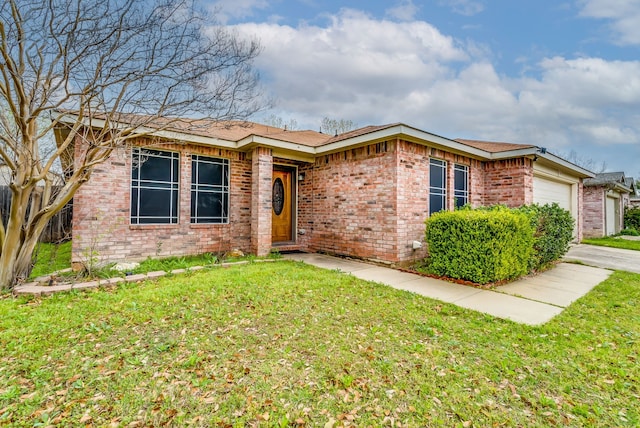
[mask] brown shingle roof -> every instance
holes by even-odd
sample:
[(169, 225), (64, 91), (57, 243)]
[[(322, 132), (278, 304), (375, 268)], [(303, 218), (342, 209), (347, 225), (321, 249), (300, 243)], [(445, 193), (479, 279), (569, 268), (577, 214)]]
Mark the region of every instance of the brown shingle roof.
[(397, 123), (377, 126), (368, 126), (347, 132), (336, 136), (310, 130), (289, 130), (247, 121), (220, 121), (212, 119), (156, 118), (148, 116), (127, 114), (121, 114), (118, 118), (121, 122), (133, 124), (143, 122), (148, 127), (200, 136), (237, 142), (251, 136), (255, 136), (293, 143), (311, 147), (317, 147), (371, 133), (398, 125)]
[(535, 148), (535, 145), (525, 144), (519, 144), (500, 142), (495, 142), (475, 140), (461, 139), (455, 139), (457, 142), (482, 150), (492, 153), (497, 153), (514, 150), (524, 149), (531, 148)]
[(196, 120), (180, 119), (165, 123), (161, 120), (152, 122), (149, 126), (152, 127), (154, 122), (165, 130), (170, 131), (184, 132), (189, 134), (237, 142), (246, 138), (252, 135), (314, 147), (321, 145), (327, 142), (331, 137), (328, 135), (309, 130), (297, 131), (291, 131), (252, 122), (240, 121), (219, 121), (211, 119), (202, 119)]
[(341, 134), (332, 137), (325, 143), (331, 143), (340, 141), (364, 135), (396, 126), (400, 125), (400, 123), (396, 123), (392, 124), (383, 125), (375, 126), (368, 126), (360, 128)]
[[(112, 120), (125, 124), (130, 124), (134, 126), (143, 126), (148, 128), (171, 132), (177, 132), (191, 135), (237, 142), (253, 135), (312, 147), (321, 146), (334, 136), (310, 130), (292, 131), (247, 121), (222, 121), (208, 118), (198, 119), (159, 117), (144, 115), (122, 113), (112, 116)], [(93, 118), (104, 119), (105, 115), (93, 114)], [(63, 111), (63, 113), (78, 114), (75, 112)]]

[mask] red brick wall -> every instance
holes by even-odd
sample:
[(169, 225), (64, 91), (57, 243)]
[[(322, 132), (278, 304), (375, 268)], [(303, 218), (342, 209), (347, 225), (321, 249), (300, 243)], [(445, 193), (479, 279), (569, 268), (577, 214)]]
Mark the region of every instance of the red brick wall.
[(601, 237), (605, 235), (605, 201), (606, 189), (601, 186), (586, 186), (583, 191), (583, 206), (581, 211), (583, 238), (597, 237)]
[[(163, 144), (158, 149), (180, 152), (180, 184), (179, 225), (130, 225), (131, 149), (116, 150), (105, 163), (96, 167), (89, 181), (80, 187), (74, 198), (73, 231), (73, 249), (72, 262), (77, 263), (87, 259), (91, 251), (95, 251), (95, 257), (99, 262), (119, 260), (140, 260), (152, 256), (169, 256), (224, 251), (236, 248), (246, 251), (251, 250), (251, 162), (246, 159), (246, 154), (227, 150), (187, 145)], [(191, 153), (230, 159), (230, 224), (191, 225), (190, 218)]]
[(399, 140), (392, 140), (317, 158), (313, 165), (307, 164), (299, 166), (299, 172), (304, 173), (306, 179), (298, 183), (299, 229), (298, 244), (311, 251), (320, 251), (395, 262), (407, 261), (424, 257), (427, 249), (412, 250), (412, 241), (418, 241), (424, 244), (425, 221), (428, 214), (429, 161), (431, 156), (448, 161), (448, 205), (451, 210), (454, 206), (453, 185), (453, 163), (469, 165), (470, 201), (473, 205), (480, 205), (483, 187), (481, 162), (446, 152)]
[(319, 251), (392, 261), (397, 259), (396, 218), (396, 184), (395, 177), (396, 165), (395, 142), (384, 142), (355, 149), (318, 157), (312, 167), (303, 167), (299, 170), (305, 173), (305, 180), (299, 183), (299, 228), (305, 231), (300, 241), (306, 244), (311, 251)]
[(484, 163), (484, 191), (482, 205), (489, 206), (491, 205), (502, 204), (512, 207), (516, 207), (527, 204), (533, 203), (533, 169), (532, 160), (527, 158), (516, 158), (518, 159), (501, 160)]

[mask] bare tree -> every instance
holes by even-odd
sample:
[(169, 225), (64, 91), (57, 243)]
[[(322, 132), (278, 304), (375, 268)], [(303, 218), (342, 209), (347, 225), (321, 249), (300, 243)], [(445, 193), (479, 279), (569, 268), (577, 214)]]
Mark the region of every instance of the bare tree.
[(356, 128), (358, 125), (351, 120), (341, 119), (331, 119), (327, 117), (323, 117), (321, 124), (321, 132), (331, 133), (336, 135), (344, 133), (352, 130)]
[[(191, 0), (3, 0), (0, 5), (0, 159), (9, 169), (12, 200), (7, 224), (0, 224), (0, 288), (9, 289), (30, 273), (32, 254), (40, 235), (51, 217), (70, 201), (77, 189), (88, 180), (94, 167), (107, 159), (113, 150), (150, 131), (169, 127), (177, 117), (205, 117), (217, 119), (244, 119), (258, 109), (257, 75), (253, 69), (253, 61), (260, 49), (257, 41), (244, 41), (224, 27), (218, 25)], [(67, 180), (57, 187), (53, 172), (59, 164), (70, 168), (64, 171)], [(52, 131), (57, 132), (56, 144), (48, 143)]]
[(598, 161), (592, 158), (585, 157), (578, 154), (574, 149), (569, 152), (559, 152), (558, 155), (568, 161), (578, 166), (586, 169), (595, 173), (601, 173), (606, 171), (607, 165), (605, 161)]
[(298, 122), (294, 119), (290, 119), (286, 120), (281, 117), (274, 114), (272, 114), (264, 119), (264, 124), (267, 125), (292, 131), (294, 130), (298, 130)]

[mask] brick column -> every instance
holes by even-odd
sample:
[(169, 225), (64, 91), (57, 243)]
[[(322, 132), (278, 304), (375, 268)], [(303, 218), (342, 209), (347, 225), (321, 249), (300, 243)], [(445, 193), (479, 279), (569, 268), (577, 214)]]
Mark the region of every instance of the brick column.
[(252, 157), (252, 179), (251, 202), (251, 246), (252, 252), (259, 256), (264, 256), (270, 253), (272, 241), (272, 182), (273, 160), (271, 148), (258, 147), (253, 150)]

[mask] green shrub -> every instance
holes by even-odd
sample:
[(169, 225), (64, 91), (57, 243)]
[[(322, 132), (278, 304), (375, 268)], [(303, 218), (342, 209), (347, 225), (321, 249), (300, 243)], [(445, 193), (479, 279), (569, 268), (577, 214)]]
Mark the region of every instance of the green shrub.
[(533, 231), (530, 218), (527, 214), (513, 211), (503, 207), (486, 210), (463, 209), (452, 212), (443, 211), (434, 215), (427, 220), (426, 235), (430, 257), (429, 269), (433, 274), (467, 280), (481, 284), (519, 277), (527, 273), (533, 247)]
[(562, 208), (556, 203), (543, 205), (535, 204), (521, 207), (517, 210), (524, 213), (529, 214), (534, 232), (533, 254), (530, 263), (530, 270), (537, 270), (545, 267), (564, 256), (569, 248), (569, 243), (572, 241), (575, 222), (569, 211)]
[(626, 228), (620, 231), (620, 235), (633, 236), (640, 236), (640, 233), (634, 228)]
[(633, 208), (626, 208), (624, 215), (624, 227), (631, 229), (640, 230), (640, 208), (635, 207)]

